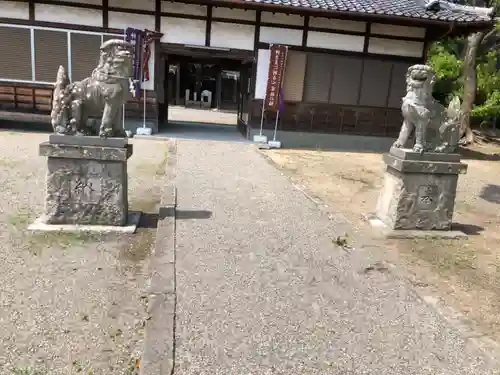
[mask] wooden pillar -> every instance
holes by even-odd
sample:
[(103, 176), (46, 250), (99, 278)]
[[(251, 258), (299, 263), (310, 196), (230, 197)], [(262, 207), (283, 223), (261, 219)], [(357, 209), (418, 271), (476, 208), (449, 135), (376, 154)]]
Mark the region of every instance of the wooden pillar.
[(176, 86), (175, 101), (175, 105), (180, 105), (181, 100), (180, 97), (180, 92), (181, 74), (181, 64), (179, 63), (177, 64), (176, 73)]
[(222, 93), (222, 68), (221, 70), (220, 66), (217, 74), (216, 91), (217, 109), (220, 109), (221, 105)]

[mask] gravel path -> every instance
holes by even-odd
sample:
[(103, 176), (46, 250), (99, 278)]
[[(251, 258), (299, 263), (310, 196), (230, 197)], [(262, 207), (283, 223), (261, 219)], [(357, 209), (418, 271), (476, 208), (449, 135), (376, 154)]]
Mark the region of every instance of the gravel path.
[[(147, 301), (144, 296), (147, 280), (147, 262), (155, 232), (155, 228), (140, 228), (137, 234), (129, 236), (95, 235), (30, 234), (25, 229), (42, 211), (43, 207), (46, 160), (38, 155), (38, 144), (47, 140), (48, 134), (30, 133), (0, 132), (0, 265), (0, 375), (12, 374), (13, 370), (37, 369), (43, 375), (64, 375), (81, 373), (96, 375), (134, 375), (135, 362), (141, 353)], [(162, 184), (166, 146), (164, 142), (134, 141), (134, 153), (129, 162), (129, 197), (131, 208), (153, 213), (159, 202)]]
[(178, 191), (178, 208), (176, 268), (177, 313), (176, 318), (176, 375), (309, 374), (362, 374), (427, 375), (499, 374), (499, 365), (490, 361), (466, 339), (462, 337), (430, 307), (419, 299), (409, 287), (386, 269), (373, 264), (369, 244), (349, 252), (334, 246), (331, 240), (338, 234), (330, 221), (283, 176), (248, 145), (215, 142), (179, 141), (176, 184)]

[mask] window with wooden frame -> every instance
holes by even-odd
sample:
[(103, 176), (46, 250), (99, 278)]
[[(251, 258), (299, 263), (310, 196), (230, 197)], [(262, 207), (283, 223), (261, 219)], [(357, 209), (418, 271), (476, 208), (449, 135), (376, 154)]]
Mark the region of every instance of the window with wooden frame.
[(333, 67), (332, 81), (331, 83), (329, 103), (333, 104), (350, 105), (354, 105), (358, 103), (359, 89), (362, 71), (362, 59), (355, 57), (335, 56)]
[(359, 105), (371, 107), (386, 107), (389, 90), (393, 62), (388, 61), (365, 59), (363, 69), (361, 84), (361, 90), (360, 94)]
[(402, 62), (394, 62), (392, 71), (391, 80), (390, 90), (389, 91), (387, 107), (392, 108), (400, 108), (402, 101), (402, 97), (406, 95), (406, 75), (408, 68), (413, 64)]
[(307, 55), (303, 52), (288, 50), (283, 86), (284, 101), (301, 102), (303, 98), (304, 83), (306, 68), (306, 63)]
[(102, 38), (101, 34), (84, 34), (75, 32), (71, 32), (71, 65), (72, 73), (71, 77), (72, 81), (78, 81), (90, 76), (92, 72), (97, 66), (100, 55), (100, 47)]
[(31, 31), (29, 28), (25, 28), (10, 26), (0, 26), (0, 52), (2, 56), (0, 59), (0, 79), (21, 80), (31, 81), (33, 79), (32, 74), (31, 36)]
[(310, 103), (328, 103), (330, 91), (333, 67), (334, 56), (326, 54), (309, 54), (308, 53), (304, 89), (304, 101)]
[(383, 108), (398, 108), (401, 104), (401, 99), (405, 94), (406, 88), (405, 73), (412, 63), (377, 59), (324, 54), (308, 53), (305, 72), (303, 101), (309, 103), (323, 103)]
[(41, 82), (55, 82), (59, 66), (63, 66), (68, 70), (68, 32), (64, 31), (60, 31), (43, 29), (35, 29), (34, 32), (35, 58), (35, 80)]

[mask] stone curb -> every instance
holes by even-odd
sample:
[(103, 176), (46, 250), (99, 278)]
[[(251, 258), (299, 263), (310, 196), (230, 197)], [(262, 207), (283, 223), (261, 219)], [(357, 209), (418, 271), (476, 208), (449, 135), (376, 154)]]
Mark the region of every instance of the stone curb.
[[(395, 265), (390, 264), (390, 271), (392, 275), (405, 283), (406, 287), (450, 325), (466, 340), (479, 349), (491, 360), (496, 362), (500, 362), (500, 344), (489, 336), (478, 331), (474, 327), (465, 315), (444, 304), (442, 300), (433, 296), (431, 291), (415, 286), (409, 277), (403, 270), (397, 269)], [(304, 186), (294, 183), (293, 178), (293, 173), (288, 171), (284, 170), (278, 165), (266, 154), (266, 150), (261, 150), (256, 148), (256, 151), (271, 165), (279, 170), (292, 184), (299, 191), (317, 206), (320, 211), (328, 214), (329, 219), (333, 221), (334, 225), (340, 224), (342, 230), (347, 228), (353, 225), (339, 212), (329, 213), (329, 206), (320, 198), (312, 193), (309, 189)], [(368, 246), (365, 241), (360, 241), (361, 248)]]
[(168, 375), (173, 372), (174, 360), (175, 311), (176, 307), (175, 280), (175, 252), (176, 240), (175, 236), (176, 228), (176, 188), (173, 182), (175, 176), (177, 145), (175, 141), (169, 141), (165, 179), (165, 185), (162, 195), (155, 243), (149, 264), (150, 282), (148, 289), (148, 320), (146, 324), (144, 346), (140, 366), (139, 375)]

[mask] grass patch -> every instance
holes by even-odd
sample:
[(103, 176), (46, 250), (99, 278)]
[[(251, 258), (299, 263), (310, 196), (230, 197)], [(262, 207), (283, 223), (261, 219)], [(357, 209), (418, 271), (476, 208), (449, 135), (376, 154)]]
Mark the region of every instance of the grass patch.
[(152, 247), (154, 243), (155, 239), (155, 234), (156, 230), (153, 228), (139, 228), (136, 233), (132, 235), (121, 241), (120, 252), (120, 259), (130, 262), (135, 263), (139, 263), (146, 259), (151, 253)]
[[(375, 175), (373, 173), (367, 170), (362, 170), (357, 174), (350, 174), (341, 172), (336, 174), (339, 177), (344, 180), (354, 182), (360, 183), (367, 186), (374, 187), (373, 175)], [(371, 175), (371, 177), (372, 178), (363, 176), (363, 174)]]
[(420, 239), (412, 241), (411, 248), (412, 254), (431, 265), (442, 274), (459, 273), (464, 270), (473, 270), (477, 268), (476, 264), (477, 260), (477, 254), (472, 248), (468, 248), (466, 243), (461, 240), (442, 240)]
[(12, 169), (18, 166), (19, 161), (14, 160), (10, 159), (0, 159), (0, 166), (4, 168), (7, 168)]
[(13, 375), (49, 375), (44, 371), (28, 368), (24, 368), (22, 369), (13, 369), (12, 372)]
[(158, 176), (162, 176), (166, 174), (166, 170), (168, 162), (168, 152), (165, 151), (164, 156), (162, 160), (158, 165), (155, 174)]
[(166, 169), (168, 161), (168, 154), (165, 150), (162, 160), (157, 164), (153, 162), (152, 163), (148, 163), (142, 162), (136, 167), (138, 171), (142, 174), (144, 173), (145, 174), (155, 176), (164, 176), (166, 173)]
[(8, 220), (8, 224), (13, 227), (17, 229), (23, 229), (29, 225), (33, 219), (33, 215), (30, 213), (16, 213), (18, 214), (9, 215)]
[(36, 255), (40, 254), (44, 249), (51, 248), (67, 249), (73, 247), (87, 245), (90, 243), (94, 243), (102, 241), (104, 234), (100, 233), (86, 232), (77, 232), (73, 233), (69, 232), (29, 232), (24, 235), (22, 240), (23, 246), (32, 253)]

